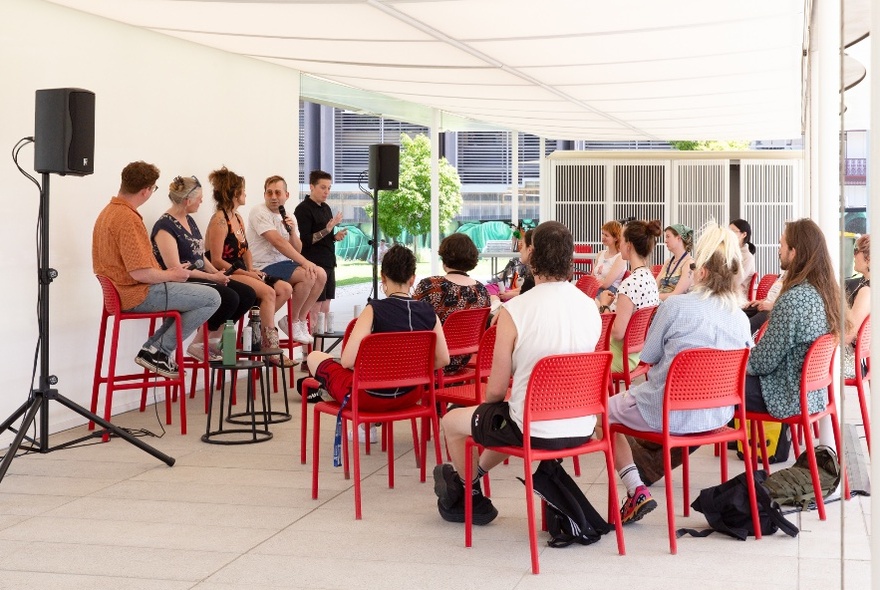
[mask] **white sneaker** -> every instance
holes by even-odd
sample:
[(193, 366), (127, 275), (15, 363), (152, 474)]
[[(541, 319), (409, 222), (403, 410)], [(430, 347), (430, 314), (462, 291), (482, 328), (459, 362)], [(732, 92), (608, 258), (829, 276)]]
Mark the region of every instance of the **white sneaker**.
[[(369, 439), (371, 444), (375, 444), (379, 442), (379, 437), (378, 430), (375, 424), (371, 424), (369, 432)], [(362, 443), (365, 439), (364, 432), (365, 428), (365, 424), (360, 424), (358, 428), (358, 442)], [(348, 438), (350, 441), (353, 440), (352, 431), (349, 429)]]
[[(288, 320), (288, 316), (284, 315), (277, 323), (277, 328), (286, 335), (287, 335)], [(294, 322), (295, 327), (296, 322)]]
[(298, 321), (293, 324), (293, 339), (302, 344), (313, 344), (313, 339), (310, 334), (309, 336), (307, 322)]
[[(193, 342), (188, 347), (186, 351), (187, 355), (199, 361), (203, 361), (204, 346), (202, 342)], [(216, 351), (209, 341), (209, 361), (217, 361), (222, 360), (222, 356)]]

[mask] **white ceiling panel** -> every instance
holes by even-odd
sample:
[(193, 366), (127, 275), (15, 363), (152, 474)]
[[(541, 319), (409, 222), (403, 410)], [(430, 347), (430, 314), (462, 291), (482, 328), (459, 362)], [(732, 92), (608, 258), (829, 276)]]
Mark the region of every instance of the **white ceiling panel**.
[(426, 124), (434, 108), (440, 110), (444, 129), (475, 129), (491, 127), (521, 131), (553, 139), (718, 139), (795, 137), (801, 134), (801, 66), (806, 0), (743, 0), (723, 3), (700, 0), (544, 0), (263, 0), (50, 0), (58, 4), (211, 47), (280, 65), (304, 75), (303, 96), (307, 99)]

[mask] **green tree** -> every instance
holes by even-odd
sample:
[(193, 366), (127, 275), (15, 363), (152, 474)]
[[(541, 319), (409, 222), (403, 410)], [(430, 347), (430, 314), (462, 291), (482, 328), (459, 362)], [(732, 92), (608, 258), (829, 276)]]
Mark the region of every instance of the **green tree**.
[[(383, 233), (397, 240), (406, 233), (415, 237), (430, 232), (430, 141), (426, 135), (418, 135), (412, 138), (401, 134), (399, 189), (392, 191), (379, 191), (378, 225)], [(439, 224), (442, 229), (462, 210), (461, 182), (457, 172), (444, 157), (439, 160)], [(368, 215), (373, 216), (372, 206), (367, 206), (366, 211)]]
[(718, 141), (714, 140), (702, 141), (684, 140), (686, 141), (668, 141), (675, 149), (683, 151), (743, 151), (749, 149), (749, 141)]

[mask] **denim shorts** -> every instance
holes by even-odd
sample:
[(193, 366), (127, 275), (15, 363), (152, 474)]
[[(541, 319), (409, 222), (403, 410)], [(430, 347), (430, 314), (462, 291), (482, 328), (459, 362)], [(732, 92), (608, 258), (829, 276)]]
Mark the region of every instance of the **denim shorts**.
[(261, 270), (268, 275), (276, 277), (286, 281), (290, 280), (294, 272), (300, 265), (292, 260), (286, 260), (268, 265)]

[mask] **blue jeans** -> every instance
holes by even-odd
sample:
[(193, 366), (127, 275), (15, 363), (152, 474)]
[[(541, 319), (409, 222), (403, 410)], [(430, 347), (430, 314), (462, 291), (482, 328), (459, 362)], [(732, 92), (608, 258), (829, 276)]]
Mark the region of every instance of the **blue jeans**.
[[(182, 321), (182, 338), (185, 339), (210, 318), (219, 306), (221, 299), (217, 291), (209, 286), (189, 283), (165, 282), (150, 285), (146, 299), (140, 305), (125, 311), (140, 312), (159, 312), (167, 310), (175, 310), (180, 312)], [(144, 348), (154, 346), (170, 356), (176, 348), (176, 332), (173, 318), (167, 318), (162, 325), (144, 344)]]

